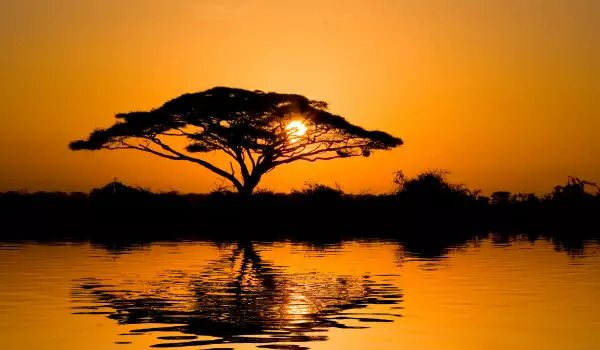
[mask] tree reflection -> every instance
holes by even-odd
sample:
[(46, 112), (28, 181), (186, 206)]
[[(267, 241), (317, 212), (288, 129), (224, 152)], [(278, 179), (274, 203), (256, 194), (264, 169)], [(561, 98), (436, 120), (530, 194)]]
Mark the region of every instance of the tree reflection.
[[(121, 324), (160, 324), (159, 327), (136, 329), (133, 333), (160, 332), (179, 332), (188, 336), (159, 337), (159, 339), (178, 341), (153, 345), (157, 347), (170, 347), (235, 343), (270, 343), (318, 341), (328, 339), (325, 335), (313, 333), (324, 332), (329, 328), (365, 328), (366, 322), (392, 322), (395, 314), (373, 313), (363, 309), (372, 304), (395, 304), (401, 301), (401, 292), (394, 284), (377, 283), (368, 276), (359, 277), (330, 275), (317, 273), (290, 274), (262, 259), (252, 243), (248, 241), (239, 241), (228, 255), (215, 261), (196, 273), (171, 271), (163, 280), (135, 288), (116, 288), (94, 279), (87, 279), (78, 284), (73, 293), (77, 313), (101, 313)], [(216, 337), (209, 340), (199, 340), (197, 336)]]

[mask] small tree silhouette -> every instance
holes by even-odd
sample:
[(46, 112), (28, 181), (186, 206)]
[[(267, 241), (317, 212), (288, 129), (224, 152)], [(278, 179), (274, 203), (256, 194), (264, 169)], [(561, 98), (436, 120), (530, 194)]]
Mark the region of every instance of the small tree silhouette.
[[(380, 131), (369, 131), (350, 123), (340, 116), (329, 113), (327, 103), (308, 99), (302, 95), (269, 93), (222, 87), (217, 87), (199, 93), (185, 94), (166, 103), (159, 108), (144, 112), (133, 112), (115, 115), (118, 120), (111, 128), (94, 130), (87, 139), (70, 142), (70, 150), (131, 149), (147, 152), (170, 160), (184, 160), (198, 164), (229, 181), (240, 194), (250, 195), (264, 174), (281, 165), (298, 161), (313, 161), (362, 156), (368, 157), (374, 150), (389, 150), (403, 144), (402, 140)], [(226, 170), (192, 155), (198, 153), (205, 153), (214, 151), (222, 152), (231, 158), (230, 169)], [(178, 138), (188, 140), (186, 148), (181, 150), (166, 141)]]

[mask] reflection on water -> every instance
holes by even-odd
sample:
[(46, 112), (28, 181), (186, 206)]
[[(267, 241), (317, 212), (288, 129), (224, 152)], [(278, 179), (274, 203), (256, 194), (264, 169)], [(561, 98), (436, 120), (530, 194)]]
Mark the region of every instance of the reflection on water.
[[(135, 286), (140, 280), (117, 287), (92, 278), (80, 281), (73, 292), (76, 314), (104, 314), (122, 324), (159, 324), (163, 326), (137, 329), (132, 333), (163, 332), (177, 332), (186, 335), (171, 337), (158, 337), (171, 342), (156, 344), (155, 347), (170, 347), (235, 343), (265, 343), (322, 341), (328, 339), (324, 333), (329, 328), (367, 328), (363, 326), (347, 324), (353, 320), (361, 323), (390, 322), (401, 315), (394, 313), (373, 313), (365, 310), (369, 305), (378, 304), (394, 305), (401, 301), (402, 295), (399, 288), (389, 283), (378, 283), (368, 275), (357, 277), (311, 272), (288, 274), (261, 258), (251, 242), (237, 243), (230, 255), (208, 263), (202, 270), (195, 273), (176, 271), (170, 271), (157, 282), (143, 285), (141, 289)], [(196, 336), (208, 336), (216, 338), (209, 340), (196, 340)]]
[(503, 349), (595, 350), (600, 342), (600, 259), (598, 243), (582, 242), (574, 249), (557, 249), (556, 242), (523, 237), (519, 239), (491, 236), (442, 250), (436, 255), (425, 246), (387, 241), (348, 241), (324, 245), (291, 243), (245, 242), (218, 243), (206, 241), (148, 242), (143, 245), (73, 243), (27, 242), (0, 243), (0, 349), (64, 349), (68, 350), (145, 349), (152, 347), (190, 347), (196, 349), (397, 349), (498, 350)]

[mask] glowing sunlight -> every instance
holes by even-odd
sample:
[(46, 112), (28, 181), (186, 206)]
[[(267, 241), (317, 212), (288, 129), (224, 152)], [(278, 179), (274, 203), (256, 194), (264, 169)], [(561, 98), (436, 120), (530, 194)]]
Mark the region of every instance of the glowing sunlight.
[(288, 130), (288, 134), (290, 137), (291, 142), (295, 142), (299, 140), (299, 138), (306, 134), (307, 128), (302, 121), (297, 120), (290, 122), (286, 127), (287, 132)]

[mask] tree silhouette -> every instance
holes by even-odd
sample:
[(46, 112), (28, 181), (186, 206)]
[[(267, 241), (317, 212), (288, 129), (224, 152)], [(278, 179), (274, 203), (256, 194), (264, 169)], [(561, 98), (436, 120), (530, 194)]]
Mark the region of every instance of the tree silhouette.
[[(217, 87), (201, 92), (181, 95), (156, 109), (145, 112), (133, 112), (116, 115), (117, 123), (106, 129), (98, 129), (92, 132), (87, 139), (70, 142), (70, 150), (131, 149), (147, 152), (167, 159), (189, 161), (200, 165), (231, 182), (240, 194), (250, 195), (263, 175), (281, 165), (299, 161), (313, 161), (362, 156), (368, 157), (374, 150), (389, 150), (403, 144), (402, 140), (381, 131), (369, 131), (350, 123), (340, 116), (329, 113), (327, 103), (309, 99), (301, 95), (272, 93), (222, 87)], [(222, 152), (231, 158), (230, 169), (224, 169), (192, 155), (214, 151)], [(187, 140), (187, 145), (181, 149), (174, 147), (175, 138)]]

